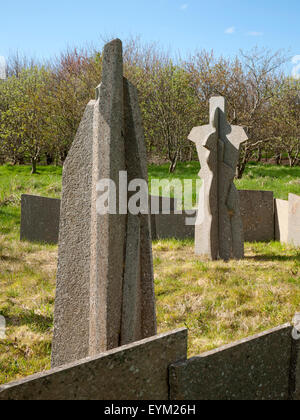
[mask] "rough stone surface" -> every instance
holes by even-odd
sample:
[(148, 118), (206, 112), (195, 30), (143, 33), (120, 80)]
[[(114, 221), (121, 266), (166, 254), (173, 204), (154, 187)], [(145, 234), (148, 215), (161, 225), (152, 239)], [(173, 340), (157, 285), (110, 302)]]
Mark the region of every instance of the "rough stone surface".
[(300, 400), (300, 313), (296, 313), (293, 319), (292, 324), (293, 328), (292, 335), (293, 340), (292, 343), (291, 357), (290, 378), (290, 389), (291, 399), (296, 400)]
[(288, 243), (294, 246), (299, 247), (300, 247), (300, 196), (293, 194), (289, 194), (289, 206), (288, 229)]
[(274, 196), (272, 191), (268, 191), (239, 190), (241, 212), (245, 241), (249, 242), (262, 241), (271, 241), (275, 239), (274, 222)]
[(93, 165), (92, 153), (93, 149), (93, 118), (95, 101), (91, 101), (88, 105), (82, 120), (77, 134), (65, 163), (63, 173), (63, 184), (60, 226), (59, 253), (58, 260), (57, 285), (55, 305), (55, 326), (52, 353), (52, 365), (56, 366), (87, 357), (89, 353), (89, 336), (90, 296), (91, 246), (91, 211), (92, 177), (91, 169)]
[(300, 339), (293, 341), (292, 352), (293, 357), (292, 364), (292, 374), (291, 378), (292, 384), (292, 396), (293, 400), (295, 400), (299, 401), (300, 399)]
[[(135, 244), (137, 240), (133, 236), (137, 236), (140, 246), (138, 253), (139, 258), (132, 259), (132, 265), (136, 265), (135, 269), (138, 275), (137, 284), (137, 294), (135, 297), (128, 288), (128, 295), (124, 291), (123, 303), (131, 306), (138, 301), (138, 313), (139, 321), (135, 322), (136, 328), (133, 341), (154, 335), (156, 334), (156, 316), (153, 267), (151, 227), (151, 219), (149, 213), (149, 209), (145, 209), (137, 216), (128, 215), (128, 230), (129, 228), (129, 221), (134, 217), (140, 220), (138, 224), (140, 228), (135, 230), (132, 235), (132, 244)], [(125, 79), (124, 84), (125, 108), (125, 138), (126, 166), (128, 173), (128, 180), (141, 179), (148, 183), (148, 170), (145, 141), (141, 114), (138, 99), (138, 93), (135, 87)], [(127, 247), (133, 247), (127, 237)], [(128, 340), (124, 340), (120, 344), (127, 344)], [(144, 200), (148, 200), (148, 194), (146, 190), (147, 196)], [(125, 262), (130, 265), (130, 260)], [(126, 281), (123, 287), (126, 288)]]
[(175, 198), (171, 198), (158, 196), (150, 195), (149, 198), (150, 202), (151, 214), (153, 215), (157, 215), (161, 214), (166, 213), (166, 216), (169, 213), (174, 213), (177, 209), (177, 201)]
[(162, 215), (164, 214), (156, 215), (152, 215), (152, 224), (156, 226), (153, 229), (153, 239), (157, 240), (160, 239), (165, 239), (174, 238), (182, 240), (187, 239), (194, 239), (195, 235), (195, 226), (190, 226), (186, 225), (186, 218), (188, 217), (185, 213), (181, 214), (175, 214), (173, 213), (169, 215)]
[[(118, 347), (120, 343), (120, 337), (122, 316), (123, 275), (124, 271), (126, 227), (126, 215), (118, 214), (98, 215), (96, 205), (97, 198), (96, 185), (100, 179), (108, 179), (113, 180), (119, 192), (119, 171), (126, 171), (124, 131), (124, 101), (122, 44), (118, 39), (108, 44), (104, 47), (102, 82), (98, 89), (98, 98), (95, 106), (94, 121), (93, 179), (92, 204), (92, 238), (90, 288), (91, 301), (90, 322), (90, 355), (94, 355), (100, 352)], [(117, 209), (119, 203), (117, 199)]]
[(201, 166), (200, 176), (204, 181), (200, 192), (198, 217), (196, 222), (195, 245), (196, 254), (208, 257), (213, 260), (220, 258), (226, 261), (232, 258), (241, 259), (244, 255), (244, 243), (242, 222), (240, 212), (239, 196), (233, 182), (240, 151), (240, 145), (248, 139), (242, 127), (228, 125), (225, 98), (221, 97), (213, 97), (210, 101), (210, 125), (194, 128), (190, 134), (188, 139), (196, 143)]
[[(173, 214), (177, 207), (176, 199), (171, 198), (168, 205), (165, 197), (153, 197), (153, 211), (151, 211), (151, 231), (153, 240), (160, 239), (174, 238), (175, 237), (179, 239), (195, 239), (194, 226), (186, 226), (185, 221), (186, 215)], [(51, 217), (44, 217), (43, 213), (50, 211), (44, 208), (48, 203), (47, 197), (36, 197), (42, 199), (37, 203), (44, 206), (37, 208), (37, 211), (31, 212), (26, 211), (26, 228), (29, 233), (24, 240), (33, 241), (29, 236), (35, 228), (35, 225), (42, 225), (44, 228), (35, 231), (34, 241), (43, 242), (45, 236), (44, 232), (51, 230), (52, 238), (51, 243), (58, 244), (59, 230), (60, 210), (61, 200), (57, 199), (56, 202), (55, 212), (51, 212)], [(31, 196), (27, 196), (26, 208), (30, 208), (31, 202), (31, 197), (34, 201), (35, 196)], [(170, 205), (170, 216), (161, 214), (163, 208), (167, 208)], [(149, 205), (151, 209), (152, 195), (149, 198)]]
[(97, 210), (98, 193), (97, 188), (99, 180), (106, 179), (113, 180), (117, 188), (117, 198), (120, 190), (119, 179), (120, 172), (128, 171), (128, 182), (137, 177), (148, 181), (146, 151), (137, 91), (123, 76), (122, 42), (116, 39), (104, 47), (102, 84), (97, 88), (97, 100), (89, 104), (64, 168), (56, 299), (55, 306), (53, 350), (52, 355), (52, 368), (106, 351), (156, 334), (156, 323), (150, 216), (142, 213), (131, 218), (119, 211), (119, 203), (127, 208), (127, 202), (117, 202), (117, 214), (99, 214)]
[(170, 377), (171, 399), (176, 400), (283, 400), (289, 399), (291, 349), (292, 341), (291, 334), (292, 328), (289, 324), (250, 338), (221, 348), (191, 359), (186, 362), (178, 363), (170, 367)]
[[(241, 214), (244, 230), (244, 236), (246, 241), (253, 242), (274, 240), (274, 224), (273, 193), (268, 191), (239, 190)], [(171, 211), (170, 215), (161, 214), (162, 204), (164, 198), (160, 197), (157, 214), (151, 214), (151, 231), (153, 240), (160, 239), (176, 238), (181, 239), (194, 239), (195, 235), (195, 230), (194, 226), (186, 226), (186, 214), (175, 214), (176, 205), (172, 198), (170, 207)], [(288, 201), (282, 200), (275, 200), (275, 238), (287, 243), (288, 229)], [(43, 222), (46, 230), (50, 228), (54, 238), (58, 238), (59, 224), (59, 214), (60, 200), (57, 200), (57, 210), (54, 223), (52, 216)], [(35, 213), (33, 218), (33, 216), (27, 212), (27, 222), (30, 227), (30, 231), (34, 229), (34, 225), (38, 223), (43, 210)], [(38, 230), (36, 240), (43, 241), (44, 230)], [(47, 206), (47, 200), (45, 197), (45, 202)]]
[(0, 400), (165, 400), (169, 399), (168, 366), (178, 361), (186, 360), (187, 354), (187, 329), (179, 330), (148, 339), (101, 354), (96, 357), (87, 359), (27, 378), (23, 380), (0, 387)]
[(22, 195), (21, 200), (21, 220), (20, 239), (35, 242), (41, 242), (51, 244), (56, 244), (58, 241), (59, 224), (60, 210), (60, 201), (61, 200), (37, 196), (27, 195)]
[(283, 243), (288, 243), (288, 229), (289, 209), (289, 205), (288, 201), (285, 200), (275, 199), (275, 240), (280, 241)]

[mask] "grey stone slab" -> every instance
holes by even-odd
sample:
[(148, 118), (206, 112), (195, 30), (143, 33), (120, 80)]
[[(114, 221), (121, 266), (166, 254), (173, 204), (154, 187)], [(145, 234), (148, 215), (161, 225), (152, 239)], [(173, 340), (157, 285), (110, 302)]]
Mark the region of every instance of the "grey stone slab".
[(93, 167), (93, 120), (95, 101), (91, 101), (87, 107), (77, 134), (65, 163), (63, 173), (62, 201), (60, 223), (60, 239), (58, 260), (57, 283), (55, 305), (55, 325), (52, 352), (52, 365), (57, 366), (89, 356), (89, 329), (90, 307), (90, 282), (91, 260), (91, 237), (92, 233), (91, 218), (92, 172), (88, 169)]
[[(90, 334), (90, 355), (94, 355), (102, 351), (112, 349), (120, 345), (120, 339), (122, 315), (123, 281), (125, 254), (126, 223), (127, 219), (125, 214), (110, 214), (102, 215), (98, 214), (96, 205), (97, 197), (96, 184), (103, 179), (113, 180), (119, 192), (119, 171), (126, 171), (124, 128), (124, 99), (123, 76), (123, 61), (122, 44), (120, 40), (115, 40), (104, 46), (102, 82), (98, 89), (98, 99), (95, 106), (94, 123), (93, 177), (92, 216), (92, 267), (90, 279), (91, 295)], [(117, 200), (117, 210), (119, 206), (119, 200)]]
[(227, 114), (225, 97), (212, 97), (210, 101), (210, 125), (194, 128), (190, 134), (188, 139), (196, 143), (201, 166), (200, 176), (204, 180), (200, 193), (198, 217), (196, 222), (195, 243), (196, 254), (207, 257), (213, 260), (220, 258), (226, 261), (232, 258), (241, 259), (244, 255), (244, 243), (243, 230), (240, 211), (239, 196), (233, 182), (239, 157), (241, 144), (247, 140), (246, 133), (242, 127), (232, 126), (227, 122)]
[(150, 204), (151, 214), (154, 215), (165, 214), (163, 215), (172, 214), (177, 210), (177, 201), (175, 198), (171, 198), (152, 195), (151, 194), (149, 198), (150, 200)]
[(292, 338), (293, 336), (292, 348), (290, 376), (290, 387), (291, 399), (296, 400), (300, 400), (300, 313), (296, 313), (292, 323), (293, 327)]
[(142, 335), (141, 316), (142, 309), (141, 306), (140, 281), (140, 274), (141, 270), (140, 263), (136, 264), (136, 261), (140, 262), (140, 253), (141, 249), (140, 238), (140, 219), (130, 214), (128, 216), (126, 251), (126, 259), (124, 277), (124, 285), (123, 289), (124, 295), (124, 300), (122, 310), (122, 318), (121, 341), (122, 345), (128, 344), (140, 340)]
[(243, 340), (191, 359), (186, 362), (175, 364), (170, 368), (171, 399), (176, 400), (287, 400), (289, 396), (291, 351), (292, 339), (292, 327), (288, 324), (247, 339)]
[(292, 399), (296, 401), (300, 401), (300, 340), (294, 342), (293, 350), (294, 354), (294, 359), (293, 370), (294, 368), (292, 380), (293, 379)]
[(294, 246), (299, 247), (300, 247), (300, 196), (293, 194), (289, 194), (289, 206), (288, 229), (288, 243)]
[(285, 200), (275, 199), (275, 240), (280, 241), (283, 243), (288, 243), (288, 229), (289, 209), (289, 205), (288, 201)]
[[(139, 306), (138, 312), (135, 314), (139, 317), (135, 321), (135, 325), (140, 327), (131, 341), (155, 335), (157, 331), (155, 300), (152, 247), (151, 226), (149, 208), (146, 209), (141, 209), (140, 215), (134, 216), (129, 214), (127, 221), (129, 230), (129, 221), (135, 218), (139, 220), (131, 223), (140, 227), (132, 230), (132, 235), (131, 245), (128, 235), (126, 241), (127, 247), (135, 248), (135, 244), (139, 243), (139, 249), (136, 255), (137, 258), (132, 258), (125, 261), (127, 266), (135, 266), (135, 270), (138, 275), (137, 282), (138, 286), (137, 290)], [(131, 83), (124, 79), (124, 102), (125, 106), (124, 113), (125, 128), (124, 126), (125, 142), (126, 165), (128, 177), (128, 182), (136, 179), (143, 180), (146, 186), (148, 182), (148, 173), (147, 156), (142, 119), (138, 99), (138, 91)], [(126, 301), (128, 306), (132, 306), (136, 305), (136, 298), (129, 292), (127, 295), (124, 291), (123, 307)], [(144, 192), (145, 201), (148, 201), (148, 187)], [(124, 345), (127, 341), (121, 342)]]
[[(64, 167), (56, 300), (55, 306), (52, 368), (109, 350), (156, 334), (156, 318), (150, 218), (149, 214), (140, 214), (128, 217), (119, 207), (124, 207), (127, 212), (128, 196), (120, 198), (121, 192), (120, 174), (127, 171), (128, 183), (136, 177), (148, 182), (146, 150), (137, 90), (123, 76), (123, 63), (122, 44), (120, 40), (115, 40), (105, 46), (103, 56), (103, 69), (102, 82), (96, 92), (97, 100), (90, 103)], [(104, 213), (99, 212), (100, 180), (109, 180), (115, 183), (117, 196), (116, 211)]]
[(113, 350), (96, 356), (70, 364), (0, 387), (0, 400), (153, 400), (169, 400), (168, 365), (187, 358), (187, 330), (181, 329)]
[[(274, 239), (274, 218), (273, 211), (275, 211), (275, 239), (287, 242), (288, 216), (288, 201), (282, 200), (275, 200), (275, 210), (272, 203), (273, 193), (269, 191), (255, 191), (251, 190), (245, 191), (239, 190), (241, 211), (245, 240), (249, 242), (269, 241)], [(179, 214), (174, 214), (174, 209), (178, 208), (171, 198), (171, 211), (170, 215), (165, 215), (161, 214), (163, 197), (160, 197), (158, 209), (155, 214), (151, 214), (151, 231), (153, 240), (160, 239), (176, 238), (181, 239), (194, 239), (195, 235), (195, 226), (186, 226), (185, 220), (187, 216)], [(40, 197), (46, 201), (40, 200), (41, 208), (39, 206), (37, 211), (31, 212), (26, 211), (26, 216), (29, 232), (38, 224), (42, 223), (45, 228), (36, 230), (35, 240), (43, 242), (44, 231), (49, 230), (51, 225), (51, 233), (53, 236), (53, 243), (58, 243), (59, 222), (60, 200), (56, 200), (56, 211), (51, 213), (51, 217), (46, 217), (44, 221), (40, 221), (41, 216), (47, 203), (47, 197)], [(28, 196), (29, 203), (32, 196)], [(27, 235), (26, 240), (31, 240)]]
[(195, 226), (190, 226), (186, 225), (186, 218), (188, 217), (185, 213), (181, 214), (173, 214), (167, 215), (159, 214), (161, 215), (154, 215), (151, 217), (155, 220), (153, 222), (155, 225), (155, 237), (153, 234), (153, 239), (157, 240), (162, 239), (169, 239), (174, 238), (182, 240), (189, 239), (194, 239), (195, 235)]
[(60, 199), (55, 199), (30, 195), (22, 195), (21, 200), (21, 220), (20, 239), (32, 242), (39, 242), (51, 244), (56, 244), (58, 241), (59, 224), (60, 210)]
[[(178, 237), (178, 239), (194, 239), (195, 234), (193, 226), (185, 226), (185, 218), (180, 215), (174, 215), (174, 212), (177, 208), (177, 202), (173, 197), (169, 200), (164, 197), (153, 197), (153, 212), (151, 211), (151, 227), (152, 239), (164, 239)], [(61, 199), (56, 199), (55, 211), (51, 211), (50, 216), (43, 216), (44, 213), (48, 214), (50, 209), (45, 209), (49, 199), (46, 197), (36, 197), (42, 199), (37, 201), (38, 206), (36, 211), (27, 211), (30, 207), (31, 197), (34, 200), (36, 196), (27, 196), (24, 218), (24, 231), (29, 232), (23, 240), (43, 242), (45, 237), (44, 231), (51, 231), (51, 243), (56, 244), (58, 243), (59, 231), (60, 209), (61, 203)], [(160, 222), (160, 217), (155, 217), (161, 215), (163, 208), (170, 208), (171, 221), (164, 214)], [(156, 219), (161, 229), (157, 237), (156, 233)], [(151, 204), (152, 196), (150, 196), (149, 208), (151, 209)], [(32, 231), (35, 230), (34, 235), (34, 239), (31, 239)], [(42, 229), (36, 229), (35, 225), (42, 226)], [(166, 227), (164, 226), (166, 222)]]
[(270, 241), (275, 239), (274, 207), (274, 196), (273, 192), (269, 191), (240, 190), (239, 192), (242, 220), (243, 224), (245, 241), (251, 242)]

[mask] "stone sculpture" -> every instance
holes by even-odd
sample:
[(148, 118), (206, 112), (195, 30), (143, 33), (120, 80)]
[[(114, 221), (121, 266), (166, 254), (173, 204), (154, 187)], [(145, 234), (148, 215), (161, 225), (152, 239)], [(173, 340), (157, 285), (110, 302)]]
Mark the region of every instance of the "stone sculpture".
[(200, 175), (203, 181), (199, 197), (199, 209), (196, 224), (195, 242), (196, 254), (208, 257), (212, 260), (222, 259), (226, 261), (232, 258), (239, 259), (244, 258), (244, 245), (242, 221), (240, 211), (239, 194), (234, 184), (235, 173), (239, 158), (241, 144), (248, 139), (243, 127), (231, 126), (227, 121), (225, 97), (213, 97), (210, 101), (210, 124), (194, 128), (188, 138), (196, 144), (201, 166)]
[[(56, 367), (155, 335), (156, 325), (150, 215), (105, 214), (100, 216), (97, 211), (97, 185), (100, 179), (110, 179), (119, 187), (119, 173), (127, 170), (128, 182), (136, 178), (148, 181), (146, 151), (137, 91), (133, 85), (123, 77), (123, 63), (122, 44), (120, 40), (115, 40), (104, 47), (102, 84), (97, 88), (96, 101), (92, 101), (88, 104), (76, 137), (64, 166), (59, 242), (59, 251), (56, 300), (55, 305), (55, 322), (52, 357), (52, 367)], [(126, 208), (128, 203), (120, 203)]]

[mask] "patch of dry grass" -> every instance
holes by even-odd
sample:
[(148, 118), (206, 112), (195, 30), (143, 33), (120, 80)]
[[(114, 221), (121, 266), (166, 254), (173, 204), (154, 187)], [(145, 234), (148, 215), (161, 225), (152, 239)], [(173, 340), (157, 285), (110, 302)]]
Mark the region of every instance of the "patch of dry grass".
[(0, 314), (6, 318), (7, 324), (7, 340), (0, 340), (0, 384), (8, 381), (29, 375), (50, 368), (50, 363), (53, 319), (54, 294), (55, 290), (56, 258), (57, 252), (55, 247), (51, 247), (12, 240), (8, 241), (4, 236), (0, 236)]
[[(291, 321), (295, 312), (299, 311), (300, 297), (300, 250), (277, 243), (246, 245), (246, 260), (239, 262), (233, 261), (228, 263), (203, 261), (194, 255), (192, 243), (173, 240), (154, 242), (154, 256), (155, 278), (159, 332), (163, 332), (184, 326), (189, 329), (189, 355), (191, 356), (233, 341)], [(7, 318), (7, 339), (0, 341), (0, 384), (50, 368), (50, 362), (54, 301), (57, 247), (20, 242), (15, 239), (0, 235), (0, 313)]]
[(192, 356), (279, 325), (291, 321), (295, 313), (300, 310), (300, 250), (274, 242), (267, 244), (246, 244), (246, 257), (244, 261), (219, 262), (212, 262), (204, 261), (194, 255), (192, 243), (182, 243), (174, 241), (163, 241), (154, 243), (155, 281), (156, 289), (159, 331), (163, 332), (175, 328), (185, 326), (189, 329), (189, 355)]

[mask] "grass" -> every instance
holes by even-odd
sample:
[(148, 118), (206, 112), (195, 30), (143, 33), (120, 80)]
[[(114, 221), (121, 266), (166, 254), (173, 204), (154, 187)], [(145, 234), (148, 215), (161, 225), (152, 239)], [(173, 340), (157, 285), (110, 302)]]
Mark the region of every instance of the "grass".
[[(156, 241), (153, 246), (158, 325), (160, 333), (184, 326), (189, 327), (189, 356), (194, 355), (230, 342), (291, 321), (295, 312), (299, 311), (300, 295), (300, 250), (277, 243), (260, 244), (246, 244), (246, 257), (244, 261), (227, 263), (202, 261), (194, 255), (192, 241)], [(39, 175), (31, 176), (29, 167), (17, 167), (5, 166), (0, 168), (0, 314), (7, 319), (7, 339), (0, 341), (0, 383), (4, 383), (50, 368), (50, 363), (55, 285), (57, 246), (19, 242), (20, 216), (20, 197), (22, 193), (39, 194), (59, 198), (61, 189), (61, 168), (39, 168)], [(277, 197), (286, 198), (288, 192), (300, 193), (299, 168), (278, 168), (274, 166), (263, 167), (250, 165), (244, 179), (240, 182), (241, 188), (258, 189), (274, 189)], [(195, 179), (199, 170), (196, 163), (192, 163), (185, 169), (185, 165), (179, 165), (176, 176), (183, 178), (186, 172)], [(150, 177), (164, 177), (168, 171), (167, 167), (150, 167)]]
[[(244, 176), (241, 180), (236, 180), (235, 182), (238, 189), (260, 190), (273, 191), (276, 198), (284, 199), (288, 199), (288, 194), (292, 193), (300, 195), (300, 167), (295, 167), (291, 168), (286, 166), (278, 166), (274, 165), (250, 163), (247, 167)], [(149, 175), (150, 181), (155, 178), (164, 179), (162, 178), (175, 179), (190, 179), (197, 180), (200, 169), (200, 164), (197, 162), (191, 162), (187, 163), (179, 163), (176, 172), (173, 174), (169, 174), (169, 165), (156, 166), (152, 165), (149, 168)], [(193, 203), (196, 204), (196, 192), (193, 193)]]
[(226, 263), (221, 261), (215, 262), (203, 261), (194, 255), (192, 242), (170, 241), (160, 241), (154, 244), (154, 262), (159, 331), (167, 331), (174, 328), (185, 326), (189, 329), (189, 355), (193, 356), (203, 352), (291, 321), (294, 315), (300, 308), (300, 250), (276, 242), (268, 243), (246, 244), (246, 257), (244, 261)]

